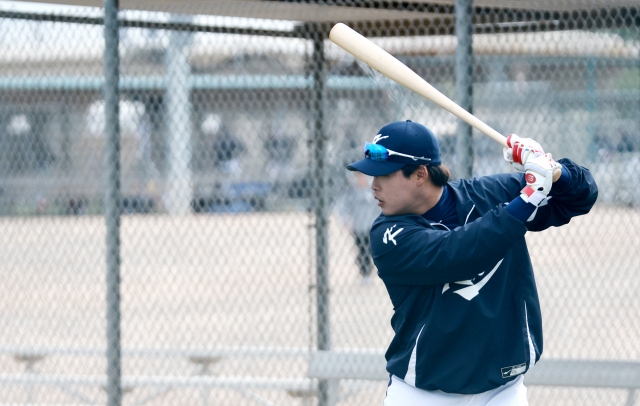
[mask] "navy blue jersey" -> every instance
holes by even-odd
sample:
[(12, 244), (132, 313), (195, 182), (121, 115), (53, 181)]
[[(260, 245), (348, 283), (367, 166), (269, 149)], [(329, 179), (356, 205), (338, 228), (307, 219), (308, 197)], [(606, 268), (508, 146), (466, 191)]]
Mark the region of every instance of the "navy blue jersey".
[(518, 196), (525, 183), (523, 173), (502, 174), (448, 183), (454, 197), (459, 226), (451, 231), (442, 224), (432, 223), (419, 215), (379, 216), (374, 223), (371, 232), (372, 255), (379, 275), (385, 284), (394, 308), (391, 324), (395, 335), (386, 353), (388, 372), (421, 389), (463, 394), (480, 393), (501, 386), (525, 372), (539, 359), (543, 349), (541, 312), (531, 263), (524, 236), (527, 231), (538, 231), (568, 223), (572, 217), (588, 213), (597, 198), (597, 188), (589, 171), (566, 159), (559, 161), (568, 173), (568, 181), (551, 191), (549, 199), (524, 223), (506, 211), (506, 204)]

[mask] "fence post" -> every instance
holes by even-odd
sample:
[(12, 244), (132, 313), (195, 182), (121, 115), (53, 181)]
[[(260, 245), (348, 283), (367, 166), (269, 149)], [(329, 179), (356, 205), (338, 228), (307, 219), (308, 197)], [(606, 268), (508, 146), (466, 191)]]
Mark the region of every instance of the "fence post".
[[(457, 44), (455, 58), (455, 95), (457, 104), (469, 112), (473, 114), (473, 70), (474, 66), (472, 45), (473, 25), (473, 7), (472, 0), (456, 0), (455, 10), (456, 20), (455, 30), (457, 39)], [(457, 119), (456, 148), (457, 178), (471, 178), (473, 173), (473, 150), (472, 127), (464, 121)]]
[(118, 0), (104, 0), (104, 26), (105, 46), (104, 63), (105, 137), (105, 209), (106, 231), (106, 298), (107, 378), (106, 388), (108, 399), (107, 406), (120, 406), (122, 401), (121, 374), (120, 310), (120, 203), (121, 199), (120, 184), (120, 137), (119, 114), (119, 58), (118, 49), (119, 41)]
[[(328, 208), (326, 158), (326, 135), (324, 127), (325, 77), (324, 66), (325, 62), (324, 47), (325, 36), (321, 26), (312, 26), (313, 53), (311, 63), (312, 85), (312, 101), (311, 110), (313, 123), (311, 144), (314, 169), (311, 196), (315, 222), (317, 318), (317, 350), (329, 350), (331, 346), (330, 323), (330, 299), (328, 257)], [(318, 388), (318, 406), (332, 406), (335, 402), (335, 384), (329, 380), (320, 380)]]
[[(191, 200), (193, 196), (192, 175), (190, 167), (192, 150), (191, 142), (192, 134), (192, 124), (191, 119), (192, 107), (190, 101), (190, 67), (188, 59), (188, 53), (191, 41), (191, 33), (177, 30), (172, 30), (170, 34), (169, 44), (166, 56), (166, 106), (165, 111), (167, 123), (168, 155), (168, 161), (167, 186), (164, 197), (164, 202), (169, 215), (184, 215), (191, 212)], [(172, 22), (181, 23), (191, 23), (190, 17), (182, 18), (172, 17)]]
[[(597, 111), (598, 98), (597, 91), (597, 59), (593, 57), (587, 57), (585, 63), (585, 88), (587, 97), (586, 98), (586, 109), (588, 114), (589, 120), (587, 124), (587, 132), (588, 138), (585, 145), (589, 145), (588, 151), (591, 151), (592, 155), (589, 159), (597, 159), (597, 147), (595, 146), (595, 142), (598, 131), (597, 124), (598, 120)], [(575, 157), (575, 152), (572, 150), (573, 155), (572, 159), (578, 159), (582, 157)]]

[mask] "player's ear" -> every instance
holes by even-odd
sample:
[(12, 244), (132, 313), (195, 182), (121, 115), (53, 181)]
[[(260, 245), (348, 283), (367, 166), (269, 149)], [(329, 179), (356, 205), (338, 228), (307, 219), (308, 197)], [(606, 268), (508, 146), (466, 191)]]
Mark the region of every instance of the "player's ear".
[(426, 182), (429, 178), (429, 174), (425, 165), (420, 165), (416, 171), (413, 173), (415, 174), (418, 185), (421, 185)]

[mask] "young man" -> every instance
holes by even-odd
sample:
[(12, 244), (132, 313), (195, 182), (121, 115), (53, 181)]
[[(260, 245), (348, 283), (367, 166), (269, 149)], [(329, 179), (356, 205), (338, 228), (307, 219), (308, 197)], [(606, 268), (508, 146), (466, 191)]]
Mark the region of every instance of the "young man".
[[(387, 367), (390, 377), (384, 406), (427, 405), (450, 406), (466, 405), (519, 406), (528, 404), (522, 377), (539, 359), (543, 349), (541, 312), (531, 263), (524, 236), (527, 231), (541, 231), (550, 227), (567, 224), (571, 218), (589, 212), (597, 197), (597, 187), (589, 171), (566, 158), (555, 162), (535, 141), (513, 135), (509, 136), (505, 157), (519, 172), (449, 182), (449, 171), (442, 164), (437, 140), (431, 131), (421, 124), (407, 121), (392, 123), (382, 128), (371, 143), (365, 143), (365, 157), (346, 168), (373, 176), (372, 190), (382, 212), (373, 224), (370, 235), (373, 259), (395, 309), (391, 322), (395, 335), (386, 353)], [(552, 178), (557, 171), (561, 171), (560, 177), (554, 184)]]

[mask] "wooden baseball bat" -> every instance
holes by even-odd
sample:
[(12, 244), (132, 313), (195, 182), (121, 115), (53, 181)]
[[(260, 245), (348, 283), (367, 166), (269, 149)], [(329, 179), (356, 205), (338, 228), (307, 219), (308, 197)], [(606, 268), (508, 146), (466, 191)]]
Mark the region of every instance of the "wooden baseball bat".
[(412, 70), (390, 54), (343, 23), (338, 23), (331, 29), (329, 37), (336, 44), (383, 75), (431, 101), (453, 114), (505, 147), (507, 147), (506, 138), (498, 132), (464, 109), (432, 86)]
[[(504, 147), (508, 147), (504, 136), (464, 109), (432, 86), (425, 80), (400, 61), (384, 50), (343, 23), (337, 23), (330, 31), (329, 38), (336, 44), (372, 68), (410, 90), (424, 97), (450, 112)], [(559, 170), (554, 175), (554, 182), (561, 175)]]

